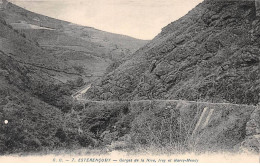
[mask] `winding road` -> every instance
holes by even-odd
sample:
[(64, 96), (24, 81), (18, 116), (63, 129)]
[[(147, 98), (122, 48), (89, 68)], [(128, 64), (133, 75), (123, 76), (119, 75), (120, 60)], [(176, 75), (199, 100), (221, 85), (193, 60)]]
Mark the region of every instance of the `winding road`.
[(77, 91), (77, 92), (72, 95), (72, 98), (76, 100), (82, 100), (83, 98), (83, 94), (84, 94), (91, 88), (91, 84), (88, 85), (81, 89)]

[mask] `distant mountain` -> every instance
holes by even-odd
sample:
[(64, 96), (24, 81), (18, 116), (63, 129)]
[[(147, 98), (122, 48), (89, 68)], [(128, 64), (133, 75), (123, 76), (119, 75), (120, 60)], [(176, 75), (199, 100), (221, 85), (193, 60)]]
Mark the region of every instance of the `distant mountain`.
[[(144, 45), (147, 41), (135, 39), (127, 36), (110, 33), (94, 29), (95, 28), (86, 27), (55, 19), (35, 13), (26, 10), (9, 2), (2, 12), (2, 16), (9, 25), (23, 34), (28, 39), (33, 41), (45, 50), (47, 50), (49, 55), (53, 55), (63, 63), (65, 62), (81, 74), (85, 81), (90, 81), (102, 76), (106, 71), (108, 67), (111, 71), (111, 66), (115, 66), (115, 64), (119, 64), (138, 49)], [(63, 82), (70, 79), (70, 77), (59, 76), (56, 78)]]
[(161, 33), (145, 46), (137, 51), (131, 58), (101, 80), (97, 85), (92, 87), (85, 96), (88, 98), (98, 100), (129, 100), (152, 99), (182, 99), (194, 101), (200, 100), (214, 102), (225, 102), (251, 104), (257, 104), (260, 100), (260, 40), (259, 30), (260, 26), (260, 20), (256, 13), (255, 1), (239, 1), (205, 0), (185, 16), (178, 20), (166, 26)]

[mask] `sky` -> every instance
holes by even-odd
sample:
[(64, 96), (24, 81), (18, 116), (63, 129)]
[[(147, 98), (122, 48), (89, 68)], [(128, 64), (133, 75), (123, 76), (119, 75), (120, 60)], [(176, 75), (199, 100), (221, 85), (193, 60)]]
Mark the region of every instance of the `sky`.
[(82, 25), (96, 28), (104, 31), (131, 36), (140, 39), (150, 40), (160, 33), (162, 28), (183, 16), (203, 0), (8, 0), (31, 11), (59, 19)]

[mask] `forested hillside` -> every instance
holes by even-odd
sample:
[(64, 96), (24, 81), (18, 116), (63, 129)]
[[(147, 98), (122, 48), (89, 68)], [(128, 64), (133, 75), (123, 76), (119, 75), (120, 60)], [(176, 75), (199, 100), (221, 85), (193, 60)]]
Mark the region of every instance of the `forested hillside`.
[(260, 70), (259, 66), (260, 60), (260, 42), (259, 33), (260, 21), (256, 14), (255, 1), (238, 1), (206, 0), (180, 19), (171, 23), (161, 30), (163, 31), (144, 47), (135, 53), (132, 58), (124, 63), (116, 70), (105, 76), (96, 86), (89, 90), (85, 97), (97, 100), (128, 100), (151, 99), (182, 99), (194, 101), (224, 102), (248, 104), (255, 104), (259, 103), (260, 84)]

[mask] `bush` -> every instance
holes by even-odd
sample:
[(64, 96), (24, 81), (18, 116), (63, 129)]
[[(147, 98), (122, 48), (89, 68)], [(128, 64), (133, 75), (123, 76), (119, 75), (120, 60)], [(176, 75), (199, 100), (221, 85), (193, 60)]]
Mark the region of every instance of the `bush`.
[(31, 85), (32, 92), (36, 95), (41, 99), (49, 104), (50, 104), (60, 109), (64, 112), (66, 113), (70, 111), (74, 104), (71, 96), (72, 94), (72, 90), (76, 88), (77, 87), (83, 86), (85, 84), (83, 79), (80, 76), (79, 78), (73, 81), (69, 81), (65, 84), (47, 84), (43, 82), (34, 82), (33, 85)]
[(74, 104), (73, 109), (78, 112), (81, 111), (83, 111), (84, 107), (84, 104), (79, 103), (75, 103), (77, 104)]
[(84, 80), (82, 79), (84, 78), (79, 77), (75, 80), (69, 80), (66, 84), (71, 88), (69, 89), (73, 89), (84, 86), (85, 84)]
[(26, 37), (25, 33), (22, 33), (21, 36), (25, 38), (26, 38)]
[(63, 96), (59, 98), (54, 101), (53, 105), (61, 109), (62, 112), (67, 113), (73, 108), (73, 101), (71, 97)]
[(59, 128), (56, 133), (55, 135), (61, 142), (65, 142), (67, 137), (65, 132), (64, 132), (62, 128)]
[(3, 102), (0, 105), (4, 104), (5, 106), (4, 110), (0, 111), (0, 122), (2, 122), (6, 119), (10, 122), (6, 125), (0, 124), (0, 154), (9, 154), (25, 152), (38, 152), (44, 149), (53, 149), (55, 145), (59, 145), (61, 141), (60, 141), (54, 137), (56, 128), (61, 128), (62, 121), (60, 111), (37, 99), (30, 97), (26, 95), (21, 95), (19, 92), (14, 95), (16, 96), (10, 95), (8, 97), (8, 103)]
[(78, 140), (79, 144), (83, 147), (91, 147), (89, 146), (94, 147), (98, 146), (98, 142), (92, 138), (87, 134), (83, 134), (78, 136)]

